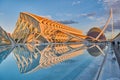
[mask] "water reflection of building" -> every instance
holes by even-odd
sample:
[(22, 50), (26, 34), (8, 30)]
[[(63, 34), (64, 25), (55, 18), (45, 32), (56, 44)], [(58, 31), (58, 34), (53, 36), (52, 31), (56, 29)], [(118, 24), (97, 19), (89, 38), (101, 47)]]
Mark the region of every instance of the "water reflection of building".
[(6, 60), (6, 58), (10, 53), (12, 50), (14, 46), (12, 44), (12, 40), (10, 36), (0, 27), (0, 64), (5, 58)]
[(86, 47), (82, 44), (54, 44), (50, 45), (46, 45), (46, 46), (47, 47), (43, 46), (45, 48), (41, 49), (40, 47), (41, 50), (38, 50), (39, 48), (38, 49), (36, 48), (35, 47), (33, 52), (31, 52), (27, 47), (23, 46), (16, 47), (14, 51), (14, 55), (18, 65), (18, 67), (21, 73), (23, 73), (32, 72), (42, 68), (52, 66), (54, 64), (56, 64), (63, 61), (79, 55), (82, 54), (82, 53), (85, 48)]

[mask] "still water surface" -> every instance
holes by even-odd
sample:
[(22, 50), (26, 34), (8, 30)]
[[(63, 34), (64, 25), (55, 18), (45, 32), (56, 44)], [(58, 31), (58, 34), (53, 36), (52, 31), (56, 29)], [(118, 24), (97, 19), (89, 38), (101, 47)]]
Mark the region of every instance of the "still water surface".
[(90, 64), (91, 63), (92, 63), (95, 58), (95, 57), (90, 56), (85, 50), (84, 54), (81, 55), (68, 60), (62, 62), (48, 67), (38, 70), (34, 72), (28, 73), (20, 73), (19, 69), (18, 68), (16, 60), (15, 61), (14, 56), (12, 52), (0, 65), (0, 80), (34, 80), (32, 79), (37, 80), (64, 80), (62, 79), (66, 80), (70, 80), (74, 79), (83, 72), (84, 72), (84, 71)]

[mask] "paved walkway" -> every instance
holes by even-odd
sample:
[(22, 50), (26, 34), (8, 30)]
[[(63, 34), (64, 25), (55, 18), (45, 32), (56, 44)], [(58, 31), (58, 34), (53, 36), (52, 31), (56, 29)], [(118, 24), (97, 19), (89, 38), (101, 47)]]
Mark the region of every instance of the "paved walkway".
[(120, 68), (120, 46), (114, 45), (113, 44), (113, 49), (115, 53), (119, 66)]
[(73, 80), (120, 80), (120, 70), (119, 65), (117, 61), (118, 56), (117, 57), (117, 59), (115, 53), (116, 50), (118, 54), (117, 55), (118, 55), (120, 50), (118, 51), (115, 47), (115, 51), (114, 49), (113, 46), (109, 45), (109, 47), (106, 51), (105, 53), (107, 54), (106, 57), (102, 56), (97, 57), (94, 61), (95, 62), (91, 63), (91, 65), (87, 67), (84, 71), (84, 73), (83, 71), (80, 75), (79, 73), (78, 76)]

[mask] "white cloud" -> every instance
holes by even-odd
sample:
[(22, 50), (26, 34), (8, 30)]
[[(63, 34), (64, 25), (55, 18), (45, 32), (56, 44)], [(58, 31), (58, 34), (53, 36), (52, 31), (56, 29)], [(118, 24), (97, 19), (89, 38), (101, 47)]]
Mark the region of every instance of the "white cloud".
[(79, 15), (78, 17), (85, 17), (91, 20), (94, 20), (96, 15), (97, 14), (93, 12), (91, 13), (84, 13)]
[(81, 3), (81, 1), (75, 1), (71, 4), (73, 5), (77, 5)]
[(120, 20), (120, 0), (103, 0), (104, 5), (108, 7), (104, 9), (109, 10), (109, 8), (112, 8), (113, 10), (113, 15), (115, 20)]
[(50, 15), (44, 15), (41, 17), (49, 18), (47, 19), (52, 19), (52, 16)]
[(88, 19), (93, 20), (96, 18), (92, 16), (89, 16)]
[(106, 22), (108, 18), (104, 17), (98, 17), (100, 18), (96, 18), (96, 21), (100, 23), (102, 25), (104, 25)]
[(69, 13), (57, 13), (56, 16), (65, 16), (70, 17), (74, 15), (70, 13)]
[(80, 17), (83, 16), (88, 16), (86, 15), (88, 14), (84, 13), (79, 15)]
[(102, 0), (106, 3), (113, 3), (113, 4), (117, 2), (118, 1), (120, 0)]

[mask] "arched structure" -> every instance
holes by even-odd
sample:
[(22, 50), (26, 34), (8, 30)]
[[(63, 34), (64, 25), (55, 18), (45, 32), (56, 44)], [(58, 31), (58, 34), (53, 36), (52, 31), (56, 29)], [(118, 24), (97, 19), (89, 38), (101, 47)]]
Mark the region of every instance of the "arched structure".
[(77, 42), (85, 38), (86, 36), (85, 37), (82, 33), (82, 31), (78, 30), (62, 24), (55, 21), (49, 20), (45, 18), (43, 18), (39, 16), (32, 14), (23, 12), (22, 14), (21, 12), (18, 20), (16, 24), (16, 27), (14, 31), (12, 37), (13, 35), (14, 40), (18, 43), (24, 43), (31, 42), (31, 41), (33, 38), (34, 36), (34, 40), (36, 43), (40, 42), (36, 39), (39, 38), (40, 38), (42, 42), (47, 43), (45, 42), (52, 43), (50, 42), (54, 43), (67, 42), (71, 41), (69, 42)]
[(15, 47), (14, 51), (13, 51), (20, 70), (20, 72), (24, 73), (37, 70), (40, 68), (46, 67), (51, 65), (56, 64), (63, 61), (76, 56), (80, 55), (83, 50), (80, 50), (84, 48), (85, 48), (84, 44), (81, 44), (84, 40), (87, 37), (83, 35), (82, 31), (78, 30), (62, 24), (55, 21), (50, 20), (33, 14), (22, 12), (24, 13), (20, 13), (20, 15), (16, 24), (16, 27), (12, 35), (12, 36), (16, 43), (16, 47)]

